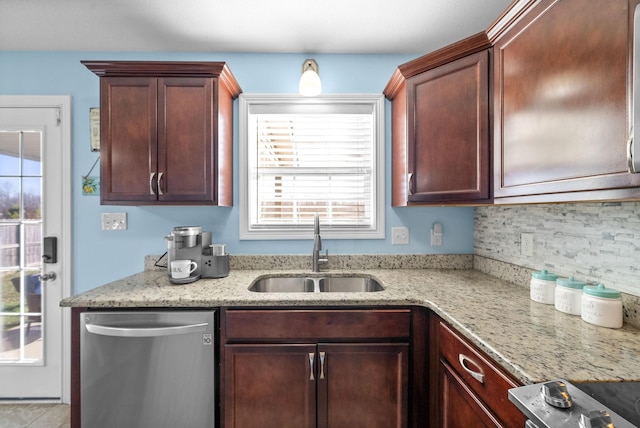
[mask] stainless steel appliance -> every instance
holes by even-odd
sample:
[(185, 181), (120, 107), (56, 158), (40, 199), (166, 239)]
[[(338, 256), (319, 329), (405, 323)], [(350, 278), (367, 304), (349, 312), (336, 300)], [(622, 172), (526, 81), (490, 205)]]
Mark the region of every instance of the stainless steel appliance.
[(202, 260), (203, 250), (209, 248), (212, 242), (211, 232), (203, 232), (201, 227), (197, 226), (179, 226), (173, 228), (172, 232), (166, 237), (168, 249), (167, 251), (168, 261), (168, 270), (172, 260), (194, 260), (198, 265), (192, 276), (196, 277), (201, 275), (202, 271)]
[(559, 427), (568, 428), (574, 427), (587, 428), (595, 427), (616, 428), (627, 428), (640, 427), (640, 382), (602, 382), (578, 384), (572, 384), (564, 380), (560, 379), (552, 381), (520, 387), (509, 390), (509, 398), (528, 418), (526, 428), (555, 428)]
[(81, 424), (83, 428), (213, 428), (215, 424), (215, 349), (214, 311), (85, 312), (81, 314), (80, 352), (81, 358)]
[(167, 253), (168, 259), (167, 263), (168, 273), (170, 277), (170, 265), (172, 260), (191, 260), (196, 262), (198, 266), (191, 276), (191, 279), (206, 278), (219, 278), (227, 276), (229, 272), (229, 254), (220, 254), (214, 255), (211, 248), (212, 240), (211, 232), (205, 231), (203, 232), (201, 227), (197, 226), (179, 226), (173, 228), (172, 232), (165, 238), (168, 246)]

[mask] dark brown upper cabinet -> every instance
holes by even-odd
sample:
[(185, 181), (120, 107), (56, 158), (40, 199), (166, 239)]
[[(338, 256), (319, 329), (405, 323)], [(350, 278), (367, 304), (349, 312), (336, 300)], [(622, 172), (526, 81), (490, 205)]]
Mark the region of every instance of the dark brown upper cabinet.
[(490, 74), (491, 52), (489, 41), (485, 33), (481, 33), (462, 41), (399, 66), (384, 91), (387, 98), (392, 101), (392, 206), (443, 204), (479, 204), (491, 202), (490, 173), (491, 169), (489, 112), (490, 106)]
[(549, 202), (617, 199), (640, 198), (640, 174), (629, 174), (627, 156), (630, 131), (633, 16), (637, 0), (544, 0), (540, 1), (522, 0), (514, 3), (488, 33), (494, 44), (494, 188), (495, 203)]
[(163, 204), (172, 205), (209, 205), (232, 206), (232, 187), (233, 101), (242, 90), (224, 62), (185, 62), (81, 61), (86, 67), (100, 77), (101, 187), (101, 204), (132, 205)]

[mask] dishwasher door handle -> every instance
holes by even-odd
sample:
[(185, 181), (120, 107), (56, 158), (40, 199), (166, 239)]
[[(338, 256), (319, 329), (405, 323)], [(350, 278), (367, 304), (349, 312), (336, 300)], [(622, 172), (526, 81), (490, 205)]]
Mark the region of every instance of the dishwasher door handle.
[(121, 337), (151, 337), (168, 336), (201, 332), (206, 330), (208, 323), (203, 323), (187, 325), (152, 327), (117, 327), (86, 323), (86, 328), (88, 332), (99, 335)]

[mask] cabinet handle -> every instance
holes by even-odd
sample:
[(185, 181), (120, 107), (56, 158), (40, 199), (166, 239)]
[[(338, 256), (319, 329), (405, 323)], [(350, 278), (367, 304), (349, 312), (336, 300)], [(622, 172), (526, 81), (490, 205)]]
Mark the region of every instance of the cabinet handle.
[(413, 195), (413, 174), (412, 172), (407, 174), (407, 189), (408, 195)]
[(149, 189), (150, 195), (156, 195), (156, 194), (153, 189), (153, 181), (155, 174), (155, 172), (153, 172), (150, 174), (149, 183)]
[(459, 362), (462, 367), (466, 372), (480, 383), (484, 383), (484, 375), (481, 370), (477, 372), (470, 369), (466, 366), (467, 361), (468, 361), (475, 366), (478, 367), (477, 363), (476, 363), (470, 358), (463, 354), (459, 354)]
[(314, 377), (314, 359), (315, 353), (310, 353), (308, 354), (309, 358), (310, 370), (310, 375), (309, 380), (311, 381), (315, 380)]
[(633, 52), (632, 89), (632, 126), (631, 135), (628, 141), (628, 167), (630, 173), (635, 173), (640, 172), (640, 147), (634, 142), (633, 134), (637, 129), (640, 133), (640, 42), (640, 5), (636, 5), (634, 12)]
[(633, 128), (630, 133), (629, 137), (627, 141), (627, 154), (628, 172), (631, 173), (636, 173), (639, 171), (636, 171), (634, 163), (633, 150), (634, 141), (633, 134)]
[(325, 356), (325, 352), (320, 352), (320, 379), (324, 379), (325, 377), (324, 372)]
[(162, 188), (162, 182), (163, 172), (160, 172), (158, 176), (157, 183), (158, 193), (159, 195), (163, 195), (164, 194)]

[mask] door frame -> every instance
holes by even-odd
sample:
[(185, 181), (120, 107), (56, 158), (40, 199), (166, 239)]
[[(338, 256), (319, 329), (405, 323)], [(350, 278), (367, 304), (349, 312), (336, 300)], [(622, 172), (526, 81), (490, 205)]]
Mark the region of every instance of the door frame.
[[(71, 143), (72, 100), (70, 95), (0, 95), (0, 107), (30, 108), (58, 108), (60, 112), (60, 125), (62, 136), (62, 162), (60, 166), (62, 173), (62, 198), (61, 202), (62, 216), (62, 232), (58, 239), (58, 254), (62, 262), (60, 267), (61, 277), (65, 279), (61, 285), (62, 298), (70, 297), (72, 288), (72, 253), (71, 249), (72, 235), (71, 219), (72, 215), (72, 196), (71, 173), (72, 168)], [(62, 344), (61, 403), (70, 403), (70, 312), (70, 308), (63, 308), (62, 315)]]

